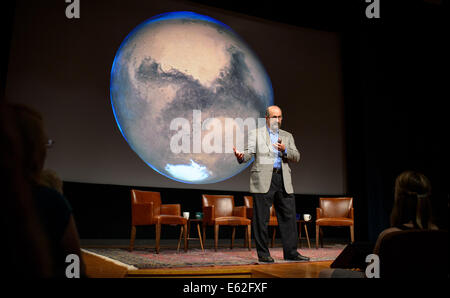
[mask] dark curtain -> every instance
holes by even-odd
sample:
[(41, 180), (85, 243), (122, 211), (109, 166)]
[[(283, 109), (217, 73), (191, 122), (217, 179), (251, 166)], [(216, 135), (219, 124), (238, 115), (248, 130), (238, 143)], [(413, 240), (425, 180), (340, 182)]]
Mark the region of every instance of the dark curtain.
[(448, 137), (448, 123), (445, 119), (448, 94), (444, 89), (444, 78), (448, 77), (444, 62), (449, 54), (445, 47), (446, 35), (442, 25), (446, 7), (423, 1), (397, 2), (397, 6), (385, 6), (389, 4), (384, 0), (380, 20), (371, 22), (367, 21), (359, 26), (348, 27), (342, 33), (342, 44), (348, 176), (348, 191), (355, 196), (356, 235), (362, 240), (375, 241), (379, 233), (389, 226), (389, 217), (393, 202), (394, 181), (397, 175), (406, 170), (415, 170), (424, 173), (431, 181), (433, 192), (432, 202), (436, 221), (441, 227), (448, 228), (448, 176), (444, 171), (444, 167), (448, 166), (448, 160), (444, 153), (443, 143)]

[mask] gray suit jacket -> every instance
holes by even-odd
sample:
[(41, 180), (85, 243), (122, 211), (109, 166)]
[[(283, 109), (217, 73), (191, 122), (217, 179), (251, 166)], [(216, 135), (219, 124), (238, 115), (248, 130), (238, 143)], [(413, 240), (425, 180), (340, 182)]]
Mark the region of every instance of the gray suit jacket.
[[(254, 157), (255, 159), (254, 163), (251, 169), (250, 182), (250, 193), (267, 193), (270, 188), (273, 170), (273, 165), (275, 160), (275, 156), (273, 152), (270, 148), (273, 147), (271, 143), (268, 131), (266, 125), (249, 132), (247, 145), (244, 150), (244, 158), (239, 162), (246, 162)], [(282, 172), (285, 190), (289, 194), (294, 192), (291, 179), (291, 170), (289, 166), (289, 161), (298, 162), (300, 159), (300, 154), (296, 147), (292, 134), (280, 129), (279, 132), (279, 137), (286, 146), (287, 155), (283, 156), (282, 161)]]

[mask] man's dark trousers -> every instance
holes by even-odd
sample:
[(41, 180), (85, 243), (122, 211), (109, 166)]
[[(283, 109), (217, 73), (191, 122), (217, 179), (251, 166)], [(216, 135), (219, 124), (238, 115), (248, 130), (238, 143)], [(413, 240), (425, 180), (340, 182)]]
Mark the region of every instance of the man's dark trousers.
[(272, 175), (271, 185), (268, 193), (253, 193), (253, 219), (252, 223), (253, 227), (253, 233), (259, 258), (270, 256), (268, 245), (268, 224), (270, 217), (270, 207), (274, 204), (283, 246), (284, 259), (295, 258), (299, 254), (297, 251), (297, 226), (296, 217), (295, 198), (294, 194), (287, 194), (284, 189), (283, 179), (281, 172), (274, 172)]

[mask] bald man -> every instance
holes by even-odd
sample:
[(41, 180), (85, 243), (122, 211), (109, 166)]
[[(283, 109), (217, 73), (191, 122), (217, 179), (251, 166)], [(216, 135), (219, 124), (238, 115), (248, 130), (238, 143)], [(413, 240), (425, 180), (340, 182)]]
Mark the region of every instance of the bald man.
[(285, 260), (308, 261), (308, 257), (302, 256), (297, 250), (297, 231), (295, 199), (291, 178), (291, 170), (288, 162), (299, 162), (300, 154), (296, 148), (293, 136), (289, 133), (280, 129), (282, 121), (282, 110), (277, 106), (271, 106), (267, 108), (265, 117), (266, 125), (250, 132), (244, 152), (240, 152), (233, 148), (236, 157), (239, 163), (247, 162), (254, 156), (255, 161), (251, 170), (250, 183), (250, 191), (253, 196), (253, 231), (259, 262), (274, 263), (268, 248), (268, 224), (270, 216), (270, 207), (274, 204), (283, 245), (283, 255)]

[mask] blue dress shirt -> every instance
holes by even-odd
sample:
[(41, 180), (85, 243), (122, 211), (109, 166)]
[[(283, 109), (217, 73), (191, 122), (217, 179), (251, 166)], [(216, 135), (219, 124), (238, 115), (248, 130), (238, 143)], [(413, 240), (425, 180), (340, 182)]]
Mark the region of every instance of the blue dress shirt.
[[(274, 168), (279, 169), (281, 168), (281, 164), (282, 160), (281, 158), (283, 154), (276, 149), (276, 148), (272, 146), (271, 149), (275, 156)], [(277, 144), (278, 142), (279, 136), (278, 131), (274, 132), (270, 129), (268, 127), (268, 130), (270, 138), (272, 144)], [(287, 154), (287, 148), (285, 148), (284, 153), (285, 154)]]

